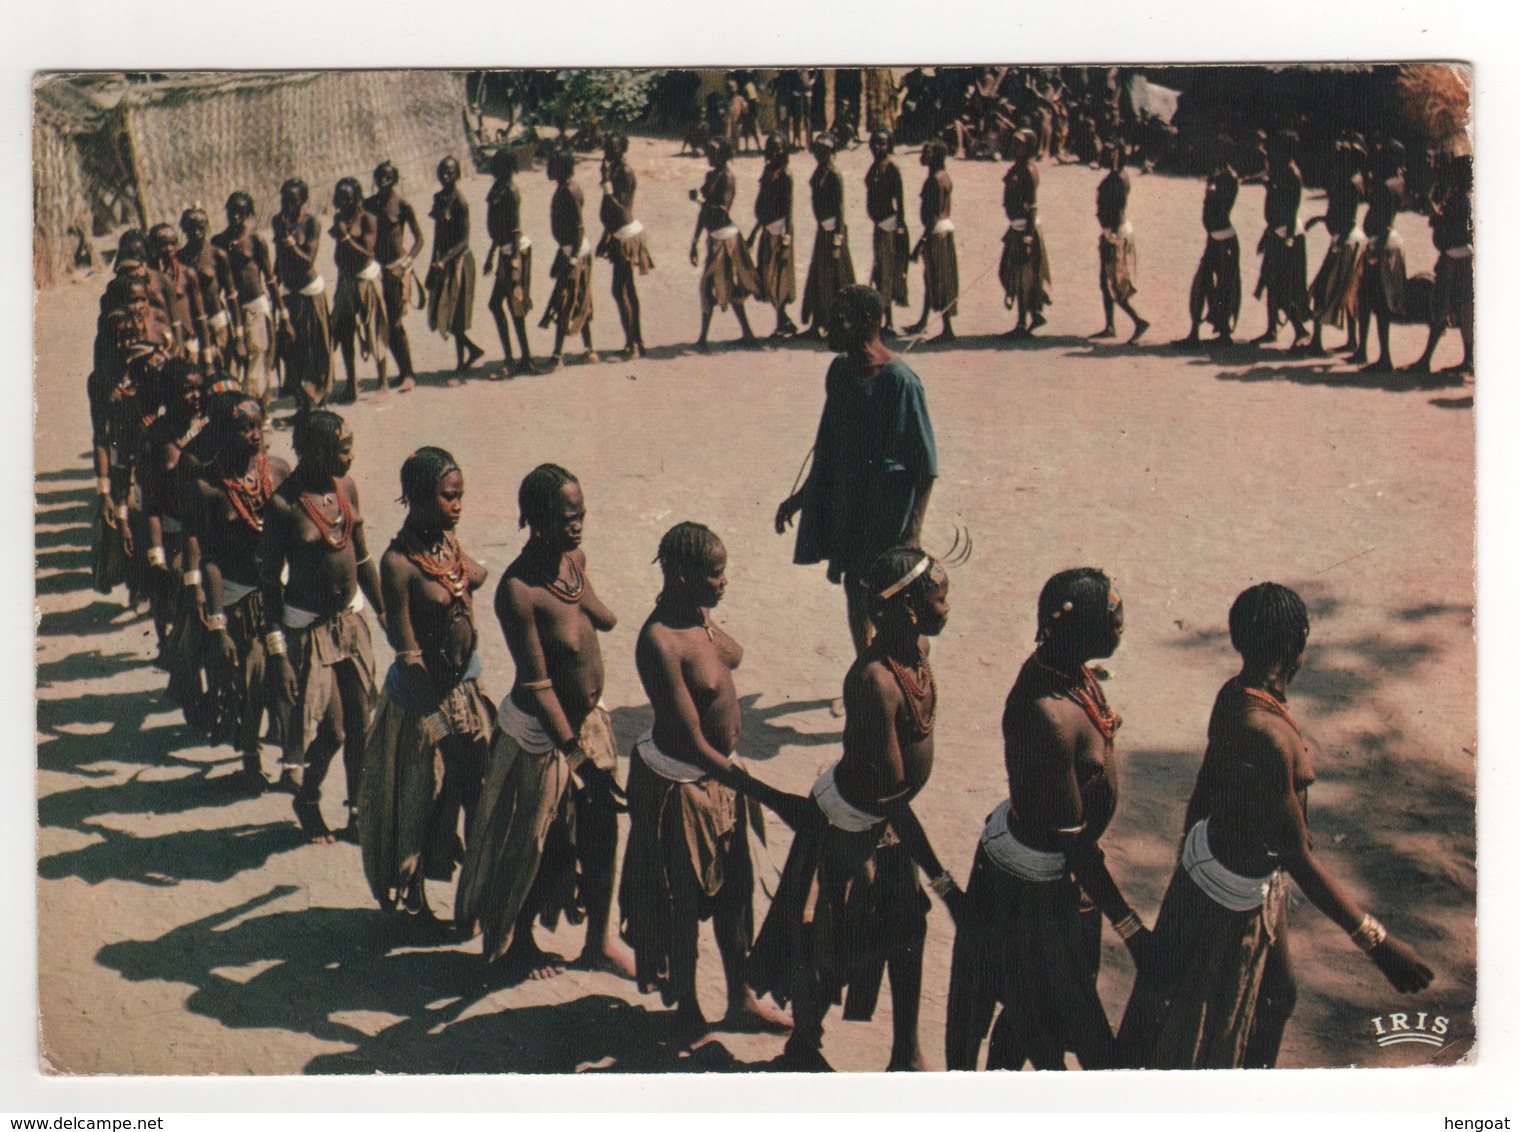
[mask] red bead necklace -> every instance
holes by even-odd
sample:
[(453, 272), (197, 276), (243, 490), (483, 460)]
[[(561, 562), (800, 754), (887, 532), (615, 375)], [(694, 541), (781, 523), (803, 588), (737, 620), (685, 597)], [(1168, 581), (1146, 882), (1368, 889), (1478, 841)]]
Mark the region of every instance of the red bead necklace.
[(349, 545), (354, 525), (354, 512), (344, 491), (334, 482), (334, 490), (340, 514), (336, 520), (329, 520), (314, 501), (312, 494), (304, 491), (299, 493), (299, 500), (306, 513), (317, 527), (323, 538), (333, 550), (340, 550)]
[[(917, 672), (910, 670), (888, 654), (883, 657), (901, 690), (912, 721), (916, 739), (926, 738), (933, 730), (937, 715), (937, 688), (932, 669), (926, 657), (921, 657)], [(928, 711), (927, 718), (924, 713), (926, 707)]]

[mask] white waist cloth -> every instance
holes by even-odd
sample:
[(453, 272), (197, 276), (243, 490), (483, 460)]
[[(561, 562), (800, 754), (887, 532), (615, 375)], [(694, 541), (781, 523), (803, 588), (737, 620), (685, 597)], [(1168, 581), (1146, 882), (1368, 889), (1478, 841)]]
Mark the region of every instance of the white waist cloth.
[(832, 232), (838, 227), (838, 217), (836, 216), (818, 220), (819, 226), (824, 232)]
[(192, 337), (186, 339), (185, 344), (186, 352), (190, 354), (198, 354), (200, 351), (200, 344), (198, 338)]
[(709, 231), (709, 239), (717, 241), (724, 241), (740, 237), (740, 231), (736, 225), (731, 224), (719, 229), (714, 229)]
[(891, 232), (896, 231), (898, 227), (898, 217), (894, 214), (880, 221), (876, 222), (876, 226), (880, 231)]
[[(286, 627), (294, 629), (305, 629), (320, 619), (316, 613), (286, 604), (283, 609), (283, 622)], [(356, 589), (355, 594), (346, 608), (349, 612), (360, 613), (367, 607), (362, 590)]]
[(785, 235), (787, 226), (787, 220), (782, 218), (765, 225), (765, 230), (770, 234), (779, 236)]
[(992, 813), (987, 820), (981, 835), (981, 843), (993, 863), (1012, 875), (1027, 881), (1042, 883), (1060, 880), (1067, 872), (1065, 854), (1058, 852), (1037, 850), (1025, 845), (1014, 837), (1009, 829), (1010, 801), (1004, 800)]
[(847, 832), (863, 832), (873, 828), (884, 820), (883, 816), (874, 814), (858, 809), (842, 797), (835, 782), (835, 767), (830, 767), (821, 774), (812, 788), (811, 795), (832, 825)]
[(223, 599), (224, 608), (237, 604), (255, 590), (258, 587), (246, 585), (224, 577), (222, 581)]
[(643, 233), (644, 227), (641, 222), (635, 219), (613, 233), (614, 238), (621, 240), (626, 240), (631, 239)]
[(1226, 868), (1213, 857), (1208, 844), (1207, 828), (1209, 819), (1204, 819), (1193, 826), (1185, 839), (1181, 862), (1192, 880), (1216, 903), (1230, 910), (1240, 912), (1251, 911), (1261, 906), (1266, 899), (1271, 881), (1271, 875), (1259, 878), (1242, 876)]
[(955, 231), (953, 221), (948, 217), (944, 217), (936, 221), (932, 228), (932, 234), (938, 235)]
[(526, 251), (532, 246), (532, 240), (526, 235), (520, 234), (516, 242), (516, 249), (518, 253)]
[(366, 281), (374, 281), (379, 279), (381, 274), (381, 266), (378, 261), (373, 260), (363, 269), (357, 273), (357, 277), (361, 280)]
[(541, 755), (554, 750), (556, 745), (544, 729), (537, 717), (520, 709), (509, 695), (502, 697), (497, 716), (497, 728), (514, 740), (521, 749), (530, 754)]
[(208, 325), (214, 329), (221, 329), (226, 327), (229, 322), (229, 316), (226, 310), (224, 309), (219, 311), (208, 320)]
[(1459, 259), (1471, 258), (1474, 253), (1474, 248), (1470, 245), (1460, 247), (1444, 249), (1442, 254), (1450, 258)]
[(635, 749), (647, 767), (658, 776), (672, 782), (681, 783), (694, 783), (705, 777), (705, 772), (683, 761), (671, 757), (663, 753), (654, 742), (651, 729), (643, 734), (636, 742)]
[(1232, 226), (1216, 230), (1211, 230), (1207, 233), (1212, 240), (1223, 241), (1235, 237), (1236, 233)]
[(587, 238), (583, 234), (583, 239), (578, 247), (570, 245), (560, 245), (560, 251), (568, 258), (583, 258), (590, 254), (589, 244)]
[(267, 293), (262, 293), (255, 298), (244, 304), (244, 309), (265, 317), (271, 317), (273, 312), (271, 303)]
[(1130, 239), (1133, 235), (1133, 228), (1131, 223), (1126, 220), (1117, 230), (1105, 228), (1102, 229), (1103, 237), (1112, 241), (1117, 241), (1123, 239)]
[(1010, 221), (1010, 230), (1021, 232), (1027, 229), (1028, 225), (1027, 217)]
[(325, 293), (326, 287), (324, 277), (319, 274), (314, 277), (312, 281), (300, 289), (300, 294), (313, 297)]

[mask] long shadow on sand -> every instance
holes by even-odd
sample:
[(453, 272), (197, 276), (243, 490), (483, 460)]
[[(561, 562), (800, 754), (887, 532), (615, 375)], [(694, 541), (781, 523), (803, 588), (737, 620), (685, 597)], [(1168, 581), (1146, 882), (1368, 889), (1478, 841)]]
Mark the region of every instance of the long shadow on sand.
[(38, 876), (47, 881), (75, 877), (91, 885), (114, 880), (167, 888), (183, 881), (221, 882), (263, 865), (272, 856), (306, 844), (296, 825), (284, 822), (261, 825), (246, 824), (144, 837), (97, 825), (83, 827), (103, 839), (85, 847), (42, 858), (38, 864)]

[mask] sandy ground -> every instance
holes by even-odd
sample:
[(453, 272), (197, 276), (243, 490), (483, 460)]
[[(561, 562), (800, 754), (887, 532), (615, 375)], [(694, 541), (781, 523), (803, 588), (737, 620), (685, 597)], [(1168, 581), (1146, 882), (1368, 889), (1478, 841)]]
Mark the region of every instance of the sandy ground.
[[(1337, 361), (1290, 359), (1279, 346), (1181, 355), (1163, 344), (1186, 331), (1186, 287), (1201, 247), (1199, 181), (1135, 175), (1131, 211), (1140, 246), (1140, 308), (1155, 325), (1143, 346), (1097, 345), (1095, 170), (1045, 167), (1041, 206), (1057, 299), (1040, 339), (1012, 349), (996, 337), (1011, 325), (996, 282), (1001, 166), (953, 163), (963, 293), (956, 349), (913, 348), (937, 432), (942, 470), (924, 535), (930, 550), (948, 549), (956, 526), (971, 528), (976, 552), (953, 576), (951, 623), (933, 652), (942, 695), (935, 774), (916, 806), (937, 849), (964, 881), (981, 821), (1005, 791), (997, 726), (1003, 696), (1032, 642), (1034, 597), (1049, 573), (1076, 564), (1102, 565), (1120, 579), (1128, 626), (1107, 690), (1126, 722), (1118, 740), (1124, 796), (1105, 845), (1118, 881), (1149, 922), (1160, 905), (1215, 690), (1234, 671), (1224, 618), (1235, 593), (1262, 578), (1298, 587), (1315, 618), (1308, 663), (1293, 687), (1293, 709), (1325, 749), (1309, 812), (1318, 851), (1331, 869), (1438, 971), (1429, 991), (1402, 1001), (1326, 919), (1295, 895), (1294, 941), (1301, 996), (1281, 1054), (1284, 1067), (1456, 1062), (1472, 1049), (1475, 990), (1475, 701), (1472, 387), (1357, 374)], [(37, 308), (38, 904), (43, 1069), (68, 1074), (420, 1073), (729, 1070), (763, 1067), (780, 1053), (781, 1038), (715, 1034), (692, 1049), (675, 1042), (660, 1002), (612, 976), (581, 973), (487, 993), (477, 988), (478, 943), (448, 947), (399, 935), (370, 901), (354, 847), (302, 845), (285, 794), (246, 798), (230, 787), (237, 759), (187, 733), (151, 667), (151, 625), (89, 588), (88, 537), (93, 497), (84, 388), (100, 275), (44, 293)], [(606, 640), (609, 704), (624, 754), (649, 717), (630, 654), (658, 586), (654, 546), (668, 525), (689, 517), (713, 525), (730, 548), (730, 593), (716, 616), (748, 649), (737, 679), (746, 714), (741, 750), (771, 782), (800, 792), (838, 755), (840, 721), (828, 714), (850, 656), (840, 590), (797, 566), (769, 523), (813, 438), (828, 357), (818, 345), (694, 355), (697, 273), (685, 260), (702, 166), (665, 141), (635, 139), (631, 153), (657, 270), (641, 281), (648, 360), (567, 367), (555, 376), (444, 388), (453, 346), (410, 321), (423, 384), (407, 397), (366, 395), (349, 411), (372, 543), (398, 528), (397, 468), (420, 443), (450, 447), (468, 475), (463, 542), (498, 575), (517, 549), (515, 486), (530, 467), (551, 459), (579, 473), (591, 508), (587, 544), (597, 585), (622, 622)], [(930, 918), (922, 1039), (930, 1064), (940, 1066), (952, 924), (938, 905)], [(830, 1022), (824, 1052), (840, 1070), (879, 1070), (887, 1059), (891, 1013), (885, 997), (872, 1024)], [(1400, 1009), (1450, 1018), (1447, 1047), (1375, 1045), (1372, 1019)], [(1244, 187), (1234, 216), (1246, 257), (1241, 338), (1260, 332), (1265, 315), (1252, 300), (1263, 189)], [(524, 217), (539, 246), (537, 302), (548, 299), (548, 181), (523, 175)], [(860, 150), (842, 156), (856, 270), (870, 272)], [(1126, 954), (1108, 932), (1100, 990), (1116, 1022), (1133, 976)], [(604, 352), (622, 345), (604, 262), (597, 267), (595, 333)], [(498, 696), (510, 685), (510, 661), (495, 625), (482, 626), (487, 689)], [(1413, 272), (1435, 261), (1423, 217), (1399, 218)], [(709, 1016), (723, 1007), (718, 959), (705, 933), (702, 992)], [(737, 218), (748, 218), (759, 159), (740, 157)], [(774, 819), (760, 873), (772, 884), (788, 839)], [(482, 287), (472, 335), (499, 358)], [(1396, 327), (1395, 358), (1413, 360), (1424, 329)], [(482, 256), (484, 177), (466, 179)], [(803, 200), (811, 159), (795, 157), (801, 229), (811, 228)], [(343, 789), (336, 767), (325, 797), (330, 822), (339, 820)], [(581, 931), (565, 926), (546, 942), (573, 956)], [(914, 202), (921, 174), (910, 152), (899, 155)], [(432, 185), (402, 185), (424, 213)], [(715, 341), (737, 333), (731, 315), (718, 314)], [(1311, 272), (1326, 244), (1319, 228), (1310, 235)], [(770, 331), (770, 314), (751, 305), (757, 331)], [(1435, 360), (1458, 359), (1454, 333)]]

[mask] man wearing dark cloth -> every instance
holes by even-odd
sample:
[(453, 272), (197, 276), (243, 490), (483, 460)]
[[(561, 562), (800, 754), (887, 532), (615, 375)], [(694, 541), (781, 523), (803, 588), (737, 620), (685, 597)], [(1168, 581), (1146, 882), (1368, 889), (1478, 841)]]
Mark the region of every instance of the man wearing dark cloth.
[(260, 403), (266, 421), (272, 393), (269, 385), (275, 359), (277, 328), (289, 329), (275, 280), (272, 253), (265, 238), (251, 227), (255, 206), (250, 194), (240, 190), (229, 195), (226, 204), (227, 227), (211, 240), (226, 256), (233, 287), (233, 365), (245, 392)]
[(1474, 276), (1472, 210), (1472, 155), (1462, 154), (1452, 158), (1437, 184), (1430, 201), (1430, 221), (1433, 241), (1438, 252), (1427, 342), (1421, 357), (1408, 368), (1411, 372), (1428, 373), (1435, 349), (1448, 326), (1455, 326), (1461, 335), (1463, 350), (1462, 361), (1442, 372), (1470, 375), (1474, 373)]
[(1214, 142), (1213, 169), (1206, 183), (1202, 220), (1206, 238), (1204, 251), (1190, 287), (1189, 310), (1192, 325), (1189, 334), (1174, 344), (1184, 346), (1198, 345), (1200, 325), (1206, 320), (1213, 326), (1216, 336), (1210, 344), (1226, 345), (1232, 342), (1241, 302), (1240, 250), (1238, 237), (1231, 223), (1231, 214), (1239, 192), (1239, 180), (1231, 166), (1233, 143), (1221, 134)]
[(1255, 292), (1257, 299), (1265, 295), (1267, 311), (1267, 327), (1255, 343), (1276, 342), (1280, 316), (1293, 327), (1293, 346), (1301, 349), (1307, 342), (1303, 322), (1308, 313), (1306, 244), (1299, 218), (1303, 179), (1295, 161), (1299, 135), (1290, 130), (1281, 130), (1273, 137), (1268, 150), (1268, 176), (1265, 195), (1265, 230), (1258, 247), (1263, 259)]
[(334, 217), (329, 233), (334, 241), (334, 261), (337, 271), (330, 325), (343, 362), (348, 388), (334, 399), (340, 403), (354, 403), (358, 398), (356, 348), (365, 359), (374, 358), (377, 371), (377, 391), (386, 389), (386, 346), (389, 336), (381, 287), (382, 267), (375, 254), (377, 226), (375, 215), (362, 208), (362, 188), (356, 178), (346, 177), (338, 182), (333, 193)]
[(280, 189), (281, 208), (271, 222), (275, 251), (275, 274), (283, 294), (287, 332), (280, 339), (279, 348), (284, 376), (285, 392), (295, 397), (298, 417), (325, 404), (333, 382), (329, 306), (325, 281), (316, 264), (320, 243), (320, 224), (306, 210), (310, 189), (301, 179), (289, 179)]
[(640, 631), (635, 654), (640, 678), (654, 713), (653, 725), (636, 742), (630, 761), (627, 795), (630, 827), (619, 898), (624, 938), (633, 948), (641, 991), (659, 991), (665, 1004), (674, 1006), (684, 1030), (706, 1028), (697, 993), (698, 933), (701, 920), (712, 919), (727, 986), (727, 1009), (720, 1030), (787, 1030), (790, 1024), (778, 1010), (760, 1003), (744, 981), (743, 966), (753, 939), (753, 871), (748, 842), (749, 822), (763, 820), (750, 799), (781, 807), (795, 823), (808, 807), (804, 799), (783, 795), (748, 775), (735, 756), (742, 717), (733, 677), (744, 649), (712, 620), (711, 612), (726, 591), (727, 551), (714, 532), (700, 524), (684, 521), (663, 536), (657, 557), (665, 582), (652, 613)]
[(1144, 959), (1148, 933), (1115, 885), (1099, 842), (1116, 809), (1118, 788), (1113, 739), (1119, 723), (1088, 663), (1114, 654), (1123, 632), (1123, 606), (1109, 578), (1099, 570), (1086, 568), (1058, 573), (1047, 582), (1039, 597), (1037, 648), (1023, 666), (1005, 704), (1002, 727), (1009, 796), (988, 816), (978, 844), (953, 952), (946, 1034), (946, 1069), (973, 1070), (996, 1006), (1002, 1005), (988, 1054), (987, 1069), (1061, 1069), (1067, 1053), (1074, 1053), (1084, 1070), (1113, 1065), (1113, 1036), (1096, 989), (1102, 918), (1107, 918), (1138, 962)]
[(942, 632), (948, 616), (948, 578), (943, 568), (920, 549), (898, 548), (876, 558), (862, 575), (877, 633), (870, 647), (854, 661), (844, 680), (845, 721), (842, 760), (822, 774), (811, 789), (814, 811), (801, 822), (746, 971), (751, 986), (781, 1003), (791, 1002), (794, 1028), (784, 1052), (789, 1069), (830, 1070), (822, 1053), (823, 1021), (829, 1007), (843, 1000), (845, 1020), (869, 1021), (874, 1014), (883, 973), (891, 980), (893, 1039), (887, 1070), (925, 1070), (918, 1034), (923, 947), (929, 903), (917, 875), (920, 868), (955, 916), (963, 895), (937, 857), (911, 805), (932, 772), (938, 692), (928, 658), (928, 640)]
[(803, 565), (827, 561), (829, 581), (844, 584), (851, 637), (858, 656), (869, 643), (868, 595), (859, 582), (860, 573), (883, 552), (896, 546), (917, 546), (937, 468), (935, 441), (922, 385), (914, 372), (881, 343), (882, 299), (872, 288), (859, 285), (844, 290), (835, 304), (829, 346), (840, 353), (830, 365), (826, 379), (825, 402), (816, 437), (811, 470), (802, 487), (779, 505), (774, 526), (780, 535), (801, 511), (793, 562)]
[(591, 587), (582, 540), (587, 507), (577, 478), (558, 465), (543, 464), (527, 474), (519, 490), (520, 526), (529, 527), (529, 539), (498, 585), (494, 607), (517, 669), (512, 688), (501, 704), (456, 899), (456, 924), (466, 931), (479, 924), (486, 965), (499, 963), (506, 979), (545, 979), (564, 972), (564, 959), (539, 949), (532, 934), (535, 917), (552, 929), (562, 915), (587, 921), (585, 945), (576, 965), (633, 977), (635, 967), (611, 917), (617, 844), (616, 751), (609, 713), (601, 703), (605, 672), (597, 635), (612, 630), (617, 618)]
[(1351, 137), (1336, 140), (1329, 183), (1326, 188), (1327, 208), (1324, 216), (1312, 218), (1305, 224), (1305, 232), (1318, 223), (1323, 223), (1330, 238), (1330, 245), (1310, 288), (1310, 299), (1314, 325), (1307, 351), (1310, 355), (1323, 356), (1322, 330), (1325, 323), (1346, 329), (1347, 339), (1341, 350), (1355, 351), (1357, 343), (1357, 314), (1356, 303), (1365, 239), (1357, 222), (1357, 213), (1364, 195), (1362, 173), (1365, 153)]
[(1033, 131), (1022, 129), (1015, 132), (1015, 158), (1003, 179), (1003, 208), (1010, 225), (1004, 237), (999, 272), (1005, 295), (1005, 307), (1017, 310), (1017, 325), (1005, 336), (1016, 339), (1027, 338), (1047, 321), (1042, 310), (1050, 301), (1050, 272), (1042, 232), (1038, 222), (1038, 203), (1039, 172), (1035, 164), (1039, 151)]
[(224, 364), (232, 345), (232, 324), (230, 309), (234, 293), (229, 262), (223, 251), (209, 241), (210, 223), (206, 213), (197, 206), (185, 210), (180, 217), (180, 228), (185, 240), (176, 256), (197, 285), (205, 329), (204, 355), (209, 365)]
[(921, 148), (920, 161), (927, 171), (921, 192), (920, 215), (923, 232), (910, 257), (914, 262), (922, 258), (924, 263), (924, 305), (920, 318), (904, 331), (915, 336), (925, 330), (931, 313), (940, 314), (944, 327), (934, 341), (949, 341), (955, 338), (951, 322), (957, 311), (959, 277), (951, 209), (953, 185), (945, 166), (947, 151), (945, 144), (937, 139), (930, 139)]
[[(425, 244), (416, 212), (398, 190), (399, 172), (391, 160), (380, 162), (373, 172), (374, 194), (363, 201), (363, 208), (375, 217), (376, 233), (374, 254), (382, 269), (381, 285), (389, 352), (396, 362), (398, 371), (392, 387), (404, 392), (415, 387), (415, 374), (405, 320), (411, 303), (412, 265)], [(408, 231), (411, 239), (410, 247), (403, 246)]]
[(298, 466), (272, 494), (265, 510), (260, 572), (264, 606), (264, 642), (273, 704), (283, 742), (282, 786), (294, 789), (293, 809), (305, 838), (316, 845), (335, 841), (320, 809), (322, 785), (334, 755), (343, 750), (349, 817), (344, 836), (356, 838), (355, 815), (359, 802), (365, 738), (375, 691), (375, 670), (369, 626), (363, 614), (366, 596), (384, 622), (384, 605), (378, 571), (368, 549), (357, 487), (349, 474), (353, 461), (353, 434), (339, 415), (322, 409), (299, 416), (292, 435)]
[(458, 188), (460, 168), (457, 158), (446, 156), (439, 164), (435, 173), (441, 189), (434, 195), (430, 216), (434, 222), (434, 240), (432, 258), (427, 277), (429, 327), (444, 336), (455, 338), (457, 362), (455, 376), (448, 380), (449, 386), (458, 386), (462, 379), (458, 377), (483, 356), (484, 352), (466, 333), (472, 324), (475, 295), (475, 262), (469, 246), (470, 224), (468, 203)]
[(467, 832), (472, 826), (495, 713), (477, 682), (481, 672), (473, 599), (488, 572), (464, 551), (455, 532), (463, 509), (464, 477), (450, 453), (427, 445), (408, 456), (401, 469), (402, 497), (408, 510), (402, 528), (381, 559), (380, 573), (387, 606), (386, 634), (395, 652), (367, 738), (358, 827), (365, 876), (378, 903), (387, 912), (400, 904), (408, 914), (431, 918), (424, 883), (449, 880), (464, 851), (458, 832), (461, 810)]
[[(532, 253), (531, 240), (521, 229), (521, 196), (513, 178), (519, 166), (516, 151), (502, 146), (491, 157), (491, 170), (494, 180), (487, 196), (487, 228), (492, 242), (482, 270), (488, 275), (496, 272), (488, 305), (497, 327), (504, 354), (501, 378), (536, 372), (527, 335), (526, 317), (532, 308), (531, 285)], [(514, 364), (510, 330), (514, 326), (521, 356)]]
[(1304, 660), (1310, 624), (1303, 601), (1290, 589), (1265, 581), (1240, 594), (1228, 614), (1230, 640), (1243, 659), (1242, 671), (1220, 687), (1209, 719), (1207, 748), (1187, 810), (1181, 854), (1166, 893), (1117, 1037), (1119, 1065), (1161, 1069), (1275, 1067), (1283, 1032), (1297, 997), (1290, 959), (1284, 870), (1295, 881), (1304, 897), (1351, 937), (1397, 990), (1407, 994), (1422, 990), (1433, 980), (1430, 968), (1354, 901), (1314, 856), (1307, 821), (1307, 790), (1314, 780), (1318, 750), (1288, 709), (1287, 687)]
[[(1392, 366), (1389, 339), (1392, 320), (1404, 312), (1405, 258), (1402, 239), (1394, 228), (1397, 213), (1404, 208), (1404, 146), (1396, 140), (1382, 143), (1377, 149), (1374, 173), (1368, 191), (1368, 207), (1362, 224), (1367, 238), (1358, 295), (1359, 346), (1349, 361), (1371, 372), (1391, 372)], [(1380, 358), (1369, 363), (1369, 332), (1375, 319)]]
[(809, 182), (812, 208), (817, 224), (814, 247), (803, 295), (801, 317), (812, 335), (827, 338), (833, 304), (840, 291), (855, 284), (855, 274), (848, 244), (848, 233), (843, 214), (843, 180), (834, 163), (836, 143), (832, 135), (823, 133), (814, 139), (813, 150), (817, 164)]
[(173, 331), (175, 354), (197, 365), (209, 365), (209, 331), (198, 278), (179, 258), (181, 243), (179, 234), (171, 224), (154, 225), (148, 235), (150, 299), (166, 317)]
[(878, 128), (869, 138), (869, 148), (874, 160), (865, 175), (867, 213), (873, 224), (873, 264), (870, 282), (884, 302), (884, 334), (895, 335), (893, 306), (908, 306), (908, 259), (910, 243), (906, 222), (903, 181), (900, 169), (891, 157), (894, 148), (891, 132)]
[(1136, 292), (1137, 257), (1133, 228), (1127, 217), (1127, 204), (1130, 192), (1130, 180), (1124, 169), (1124, 147), (1115, 145), (1107, 153), (1109, 172), (1100, 183), (1097, 192), (1097, 215), (1101, 229), (1098, 248), (1100, 265), (1100, 289), (1105, 315), (1104, 328), (1091, 337), (1108, 338), (1115, 336), (1114, 310), (1117, 305), (1135, 325), (1129, 342), (1137, 342), (1149, 326), (1133, 307), (1131, 299)]
[(701, 204), (688, 256), (692, 265), (698, 265), (698, 242), (703, 233), (707, 234), (706, 255), (700, 280), (701, 328), (696, 345), (700, 352), (708, 351), (708, 333), (714, 308), (728, 309), (731, 303), (741, 329), (741, 345), (754, 345), (757, 340), (750, 327), (744, 305), (745, 298), (760, 293), (760, 283), (746, 245), (731, 215), (736, 189), (736, 180), (731, 168), (732, 148), (724, 138), (717, 138), (708, 143), (707, 156), (711, 168), (700, 190), (693, 190), (691, 198)]
[(770, 337), (783, 338), (795, 335), (798, 329), (786, 312), (786, 308), (796, 297), (793, 214), (793, 179), (788, 167), (789, 162), (786, 142), (780, 133), (769, 135), (764, 146), (765, 166), (761, 174), (755, 205), (756, 223), (746, 242), (750, 246), (759, 238), (756, 258), (760, 297), (776, 310), (776, 328)]
[(592, 364), (599, 360), (593, 348), (591, 328), (593, 305), (591, 286), (593, 250), (585, 231), (583, 219), (584, 194), (574, 178), (574, 153), (567, 148), (558, 148), (549, 155), (546, 171), (548, 178), (556, 183), (550, 210), (551, 232), (559, 248), (550, 272), (555, 284), (540, 324), (540, 329), (555, 324), (555, 342), (550, 363), (551, 370), (560, 367), (565, 338), (579, 334), (585, 347), (584, 361)]
[(605, 140), (601, 180), (602, 196), (599, 216), (604, 230), (596, 253), (608, 258), (612, 266), (612, 294), (625, 335), (624, 360), (631, 360), (644, 356), (640, 304), (634, 274), (645, 275), (654, 267), (643, 225), (634, 215), (633, 208), (638, 179), (626, 162), (628, 140), (625, 134), (613, 131)]
[(268, 785), (262, 766), (262, 723), (265, 718), (267, 657), (264, 638), (265, 620), (259, 573), (259, 554), (267, 505), (275, 489), (290, 475), (289, 464), (264, 452), (264, 413), (258, 399), (236, 392), (214, 397), (207, 427), (215, 455), (194, 483), (192, 528), (204, 596), (205, 666), (208, 679), (207, 710), (202, 724), (213, 742), (228, 742), (242, 755), (244, 783), (259, 793)]

